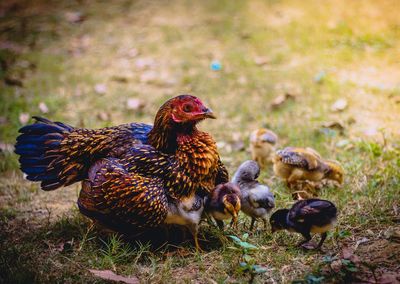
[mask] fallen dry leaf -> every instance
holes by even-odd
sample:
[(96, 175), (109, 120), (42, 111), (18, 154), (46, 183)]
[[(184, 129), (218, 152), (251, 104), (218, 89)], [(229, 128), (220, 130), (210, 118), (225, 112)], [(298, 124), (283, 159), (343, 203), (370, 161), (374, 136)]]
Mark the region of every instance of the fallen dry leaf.
[(81, 12), (77, 11), (69, 11), (71, 12), (66, 12), (64, 15), (66, 20), (71, 23), (79, 23), (84, 21), (85, 19), (84, 15)]
[(377, 283), (384, 284), (389, 284), (400, 283), (400, 273), (393, 272), (386, 272), (388, 273), (385, 273), (378, 279)]
[(380, 132), (375, 128), (370, 128), (363, 131), (363, 133), (367, 136), (374, 136), (378, 134)]
[(155, 61), (151, 58), (137, 58), (135, 62), (135, 66), (139, 69), (143, 69), (153, 67), (155, 65)]
[(337, 274), (342, 268), (342, 264), (341, 260), (337, 260), (333, 261), (330, 265), (330, 266), (334, 272), (335, 271)]
[(21, 124), (25, 124), (28, 123), (30, 116), (28, 113), (20, 113), (19, 118), (19, 120)]
[(330, 122), (326, 122), (321, 125), (321, 126), (326, 128), (335, 129), (339, 131), (343, 131), (345, 128), (345, 126), (340, 122), (336, 121), (332, 121)]
[(158, 77), (159, 77), (157, 72), (151, 70), (143, 72), (140, 76), (140, 82), (144, 83), (148, 83), (151, 82), (156, 81)]
[(269, 63), (270, 62), (269, 58), (261, 56), (257, 56), (259, 57), (255, 57), (254, 60), (255, 64), (261, 66)]
[(280, 95), (274, 98), (270, 105), (271, 110), (272, 109), (276, 109), (280, 107), (286, 102), (289, 100), (294, 100), (296, 96), (290, 93), (285, 93), (284, 95)]
[(238, 140), (236, 141), (235, 141), (231, 143), (230, 142), (231, 146), (231, 147), (233, 151), (241, 151), (245, 150), (245, 144), (242, 140)]
[(385, 238), (391, 240), (400, 242), (400, 228), (398, 227), (389, 227), (384, 233)]
[(113, 281), (126, 283), (129, 284), (138, 284), (140, 283), (138, 278), (134, 276), (128, 277), (118, 275), (113, 272), (114, 271), (108, 270), (97, 270), (89, 269), (90, 272), (94, 275), (100, 278), (105, 280), (109, 280)]
[(363, 244), (369, 242), (369, 239), (365, 237), (357, 241), (355, 246), (355, 250), (357, 250), (358, 246), (361, 244)]
[(145, 103), (141, 100), (137, 98), (129, 98), (127, 101), (126, 105), (127, 109), (132, 110), (140, 110), (144, 108), (145, 107)]
[(331, 111), (335, 112), (339, 112), (344, 110), (348, 107), (348, 103), (346, 99), (338, 99), (338, 100), (334, 102), (331, 106)]
[(340, 122), (336, 121), (332, 121), (330, 122), (326, 122), (321, 124), (321, 127), (327, 129), (329, 129), (337, 131), (342, 135), (343, 135), (345, 130), (345, 126)]
[(354, 249), (346, 246), (342, 248), (341, 254), (343, 259), (346, 259), (351, 261), (355, 264), (359, 263), (359, 259), (357, 255), (354, 254)]
[(248, 80), (247, 80), (246, 76), (241, 76), (238, 78), (238, 82), (240, 85), (244, 85), (247, 84)]
[(139, 52), (138, 49), (135, 48), (131, 48), (127, 53), (128, 57), (132, 58), (137, 56), (138, 54), (139, 56)]
[(101, 120), (102, 121), (106, 121), (110, 120), (110, 115), (106, 112), (102, 111), (97, 114), (97, 118)]
[(96, 84), (94, 88), (95, 92), (98, 94), (105, 94), (107, 92), (107, 88), (105, 84)]
[(40, 111), (44, 114), (48, 113), (49, 111), (48, 107), (47, 106), (44, 102), (40, 102), (38, 107)]

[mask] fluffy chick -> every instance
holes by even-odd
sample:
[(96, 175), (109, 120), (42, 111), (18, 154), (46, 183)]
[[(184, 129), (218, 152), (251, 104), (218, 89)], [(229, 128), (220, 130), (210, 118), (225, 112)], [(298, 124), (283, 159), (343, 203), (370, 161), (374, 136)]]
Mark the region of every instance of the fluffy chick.
[(272, 162), (272, 155), (275, 149), (275, 145), (278, 139), (277, 135), (273, 131), (263, 128), (255, 130), (250, 134), (250, 147), (252, 159), (258, 162), (259, 165), (263, 168)]
[(333, 180), (342, 185), (344, 178), (344, 171), (342, 167), (338, 162), (330, 160), (325, 160), (321, 158), (320, 154), (311, 148), (287, 147), (285, 149), (277, 151), (274, 157), (274, 165), (273, 167), (275, 175), (284, 179), (287, 183), (289, 188), (293, 187), (297, 181), (306, 181), (319, 182), (324, 179)]
[(196, 250), (201, 250), (198, 241), (198, 233), (199, 225), (204, 208), (204, 199), (198, 196), (199, 195), (195, 195), (190, 198), (179, 200), (175, 199), (168, 202), (169, 208), (165, 222), (167, 224), (174, 224), (184, 226), (186, 226), (193, 235), (195, 244)]
[(240, 190), (238, 186), (232, 183), (228, 182), (229, 183), (221, 184), (217, 185), (207, 198), (206, 203), (205, 209), (207, 213), (211, 215), (215, 220), (219, 228), (223, 229), (224, 224), (224, 220), (232, 219), (231, 225), (236, 225), (237, 223), (238, 215), (241, 208), (241, 194)]
[[(271, 216), (270, 221), (272, 232), (285, 229), (285, 230), (292, 231), (302, 234), (305, 240), (297, 244), (307, 249), (316, 248), (320, 248), (324, 242), (327, 236), (327, 232), (333, 227), (337, 217), (337, 207), (331, 202), (326, 200), (316, 199), (310, 199), (306, 200), (300, 200), (293, 205), (291, 209), (282, 209), (278, 210)], [(317, 246), (310, 245), (309, 243), (311, 239), (311, 233), (317, 233), (321, 234), (321, 240)]]
[(267, 219), (267, 215), (275, 205), (274, 194), (270, 191), (269, 187), (258, 182), (257, 179), (260, 173), (260, 168), (257, 162), (252, 160), (248, 160), (241, 164), (233, 177), (232, 182), (238, 185), (241, 191), (241, 210), (247, 215), (251, 217), (251, 223), (250, 230), (252, 230), (255, 222), (258, 218), (264, 221), (264, 227), (266, 227)]

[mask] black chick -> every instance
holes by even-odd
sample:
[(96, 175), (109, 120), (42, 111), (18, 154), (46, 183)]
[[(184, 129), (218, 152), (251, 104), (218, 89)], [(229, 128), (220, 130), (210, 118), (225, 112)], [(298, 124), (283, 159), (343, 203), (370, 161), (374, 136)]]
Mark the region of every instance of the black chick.
[[(301, 234), (306, 239), (298, 244), (298, 245), (307, 249), (320, 248), (324, 242), (327, 236), (327, 232), (333, 227), (337, 217), (337, 207), (331, 202), (326, 200), (316, 199), (309, 199), (307, 200), (301, 200), (295, 203), (290, 210), (288, 209), (282, 209), (278, 210), (271, 216), (270, 221), (272, 232), (285, 229), (289, 231), (293, 231)], [(321, 234), (321, 239), (318, 245), (313, 247), (308, 244), (311, 239), (311, 233), (317, 233)]]

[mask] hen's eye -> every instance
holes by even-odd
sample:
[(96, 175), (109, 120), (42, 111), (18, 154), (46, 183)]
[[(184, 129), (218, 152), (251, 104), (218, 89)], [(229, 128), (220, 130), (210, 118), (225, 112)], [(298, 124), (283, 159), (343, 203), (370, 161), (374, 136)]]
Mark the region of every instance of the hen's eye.
[(188, 104), (187, 104), (183, 106), (183, 111), (186, 112), (191, 112), (192, 110), (192, 106)]

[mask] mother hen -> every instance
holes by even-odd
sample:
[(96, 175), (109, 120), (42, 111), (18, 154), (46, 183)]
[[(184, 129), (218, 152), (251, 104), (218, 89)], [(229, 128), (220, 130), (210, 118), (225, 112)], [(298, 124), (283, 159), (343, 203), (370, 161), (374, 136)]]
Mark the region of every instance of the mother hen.
[(164, 103), (156, 114), (154, 126), (140, 123), (133, 123), (112, 127), (93, 130), (73, 127), (62, 123), (36, 117), (36, 122), (20, 129), (21, 134), (17, 139), (15, 152), (20, 155), (19, 161), (22, 171), (27, 174), (27, 180), (40, 181), (42, 190), (53, 190), (82, 180), (82, 188), (78, 200), (78, 205), (81, 213), (115, 230), (123, 232), (134, 229), (156, 227), (165, 222), (168, 214), (170, 201), (186, 202), (190, 199), (196, 200), (195, 195), (208, 194), (217, 184), (228, 182), (228, 173), (220, 159), (215, 142), (210, 135), (197, 129), (197, 123), (207, 118), (215, 118), (213, 112), (196, 97), (189, 95), (182, 95), (173, 98)]

